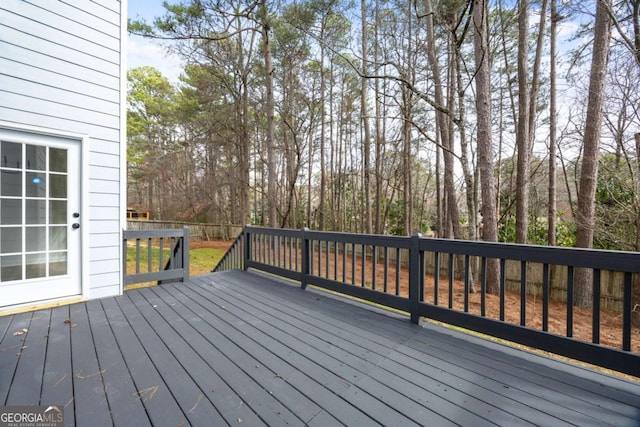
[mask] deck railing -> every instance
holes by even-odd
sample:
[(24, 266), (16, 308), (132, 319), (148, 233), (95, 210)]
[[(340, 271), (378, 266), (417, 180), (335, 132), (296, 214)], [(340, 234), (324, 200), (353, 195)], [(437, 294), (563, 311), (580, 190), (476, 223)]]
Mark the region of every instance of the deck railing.
[[(153, 282), (164, 283), (176, 281), (184, 281), (189, 279), (189, 227), (178, 229), (152, 230), (123, 230), (123, 260), (124, 284), (128, 285), (146, 282)], [(135, 248), (135, 266), (132, 271), (128, 271), (127, 264), (127, 252), (130, 247)]]
[[(265, 228), (246, 226), (241, 236), (213, 271), (252, 268), (298, 281), (303, 288), (312, 285), (362, 299), (408, 313), (413, 323), (424, 317), (640, 377), (640, 329), (632, 325), (634, 316), (638, 316), (640, 276), (640, 253), (424, 238), (419, 235), (403, 237)], [(592, 297), (586, 307), (576, 307), (577, 271), (585, 271)], [(612, 288), (620, 288), (621, 301), (617, 309), (603, 308), (604, 290), (610, 293)], [(488, 263), (494, 263), (498, 270), (497, 283), (488, 283)], [(516, 271), (520, 278), (507, 290), (506, 279), (508, 271)], [(528, 278), (540, 276), (543, 283), (538, 287)], [(494, 294), (489, 293), (491, 286), (500, 290)]]

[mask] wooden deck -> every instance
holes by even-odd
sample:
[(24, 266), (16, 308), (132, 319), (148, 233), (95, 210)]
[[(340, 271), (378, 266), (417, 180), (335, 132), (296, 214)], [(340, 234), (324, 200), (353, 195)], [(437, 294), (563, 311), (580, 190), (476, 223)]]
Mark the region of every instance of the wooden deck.
[(232, 271), (193, 278), (187, 283), (170, 284), (127, 292), (122, 296), (27, 313), (0, 317), (0, 405), (65, 405), (65, 425), (87, 426), (273, 425), (354, 426), (388, 425), (471, 426), (494, 425), (615, 425), (640, 426), (640, 383), (622, 380), (428, 324), (413, 325), (404, 317), (315, 291), (306, 290), (254, 273)]

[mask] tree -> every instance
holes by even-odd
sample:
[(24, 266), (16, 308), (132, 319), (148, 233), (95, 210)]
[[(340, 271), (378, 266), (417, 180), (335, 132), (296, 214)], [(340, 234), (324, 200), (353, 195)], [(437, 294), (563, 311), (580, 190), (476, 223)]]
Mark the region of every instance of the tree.
[(551, 0), (550, 49), (550, 110), (549, 133), (548, 200), (548, 213), (547, 217), (548, 231), (548, 236), (547, 240), (549, 245), (554, 246), (557, 244), (556, 235), (557, 201), (556, 176), (557, 114), (557, 86), (556, 88), (557, 76), (556, 70), (557, 62), (557, 55), (556, 51), (557, 45), (556, 39), (557, 35), (557, 25), (560, 19), (557, 9), (557, 4), (556, 0)]
[[(577, 247), (591, 248), (593, 244), (595, 213), (595, 198), (598, 175), (598, 164), (605, 82), (611, 36), (611, 25), (612, 21), (609, 12), (611, 5), (611, 0), (597, 0), (594, 33), (594, 37), (589, 84), (589, 91), (585, 129), (583, 139), (583, 154), (578, 197), (576, 243)], [(580, 306), (588, 306), (592, 304), (591, 270), (582, 268), (576, 271), (576, 286), (575, 305)]]
[(128, 105), (127, 118), (128, 151), (127, 158), (129, 166), (128, 175), (131, 189), (138, 194), (132, 194), (128, 203), (147, 210), (157, 219), (162, 213), (162, 206), (156, 206), (156, 200), (163, 200), (157, 195), (162, 195), (163, 191), (159, 187), (164, 180), (162, 179), (166, 157), (173, 150), (174, 134), (173, 128), (174, 118), (174, 100), (175, 92), (168, 80), (155, 68), (149, 66), (131, 69), (127, 74), (128, 84), (127, 101)]
[[(193, 61), (198, 59), (211, 60), (210, 45), (231, 42), (237, 47), (237, 58), (239, 62), (235, 70), (243, 84), (239, 95), (244, 101), (236, 103), (238, 109), (237, 116), (243, 121), (243, 127), (239, 134), (239, 155), (241, 175), (241, 216), (243, 220), (249, 218), (249, 173), (250, 169), (249, 148), (248, 100), (247, 87), (248, 70), (251, 64), (251, 51), (244, 51), (253, 47), (252, 38), (248, 42), (242, 38), (245, 33), (262, 35), (262, 50), (264, 61), (264, 89), (266, 94), (264, 104), (267, 127), (266, 141), (268, 150), (267, 161), (269, 171), (274, 172), (276, 167), (269, 162), (275, 162), (273, 128), (274, 112), (273, 91), (269, 34), (271, 27), (267, 0), (256, 0), (247, 4), (233, 0), (189, 0), (184, 3), (171, 5), (165, 2), (166, 15), (155, 19), (152, 26), (143, 21), (129, 21), (129, 30), (144, 37), (176, 41), (178, 50)], [(275, 208), (275, 187), (271, 182), (266, 195)]]
[(529, 159), (529, 113), (529, 105), (532, 101), (529, 96), (528, 45), (528, 19), (529, 13), (528, 0), (518, 0), (518, 105), (518, 115), (516, 139), (517, 151), (517, 180), (516, 203), (516, 243), (527, 243), (528, 223), (529, 181), (530, 174)]
[[(494, 242), (498, 240), (497, 222), (494, 203), (495, 199), (495, 188), (493, 178), (493, 150), (491, 134), (491, 115), (490, 111), (491, 99), (488, 36), (488, 0), (474, 0), (473, 9), (474, 43), (476, 98), (477, 127), (478, 165), (480, 169), (482, 209), (483, 222), (482, 233), (483, 240)], [(498, 259), (488, 259), (486, 269), (487, 292), (497, 294), (500, 289), (500, 277)]]
[(366, 0), (361, 0), (360, 4), (361, 16), (361, 29), (362, 67), (361, 88), (360, 100), (361, 104), (361, 117), (363, 129), (363, 155), (364, 159), (363, 166), (363, 189), (365, 197), (365, 224), (364, 231), (369, 234), (372, 232), (372, 213), (369, 207), (371, 204), (371, 167), (370, 163), (371, 151), (371, 134), (368, 107), (368, 81), (365, 77), (368, 73), (368, 48), (367, 13)]

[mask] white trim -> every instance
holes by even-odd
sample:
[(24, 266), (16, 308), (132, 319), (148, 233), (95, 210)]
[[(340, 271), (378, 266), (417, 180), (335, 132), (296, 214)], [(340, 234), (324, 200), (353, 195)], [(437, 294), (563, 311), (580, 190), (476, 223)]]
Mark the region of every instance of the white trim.
[(90, 282), (89, 259), (89, 231), (90, 221), (89, 214), (90, 210), (89, 203), (89, 192), (90, 186), (89, 182), (90, 172), (89, 173), (90, 166), (89, 155), (90, 139), (87, 134), (81, 140), (80, 157), (80, 183), (81, 187), (80, 194), (80, 209), (81, 214), (80, 221), (82, 233), (81, 234), (81, 277), (82, 283), (81, 294), (84, 299), (89, 297)]
[(119, 143), (120, 149), (120, 206), (119, 227), (120, 231), (119, 248), (119, 294), (124, 293), (124, 271), (122, 271), (124, 261), (123, 258), (123, 238), (122, 231), (126, 226), (127, 186), (127, 135), (126, 131), (127, 121), (127, 65), (126, 61), (127, 55), (127, 41), (128, 37), (127, 30), (128, 21), (127, 20), (128, 0), (121, 0), (120, 5), (120, 133), (119, 131), (120, 139)]
[(87, 134), (83, 134), (64, 131), (56, 129), (42, 127), (11, 122), (0, 120), (0, 128), (8, 129), (8, 130), (20, 132), (33, 133), (42, 135), (68, 139), (83, 140), (89, 136)]

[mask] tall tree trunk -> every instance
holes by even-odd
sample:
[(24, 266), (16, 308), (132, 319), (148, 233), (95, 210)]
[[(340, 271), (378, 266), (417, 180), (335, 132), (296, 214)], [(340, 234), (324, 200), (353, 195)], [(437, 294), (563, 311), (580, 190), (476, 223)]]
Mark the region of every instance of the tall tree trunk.
[[(453, 139), (451, 133), (452, 118), (443, 112), (438, 110), (436, 113), (436, 127), (440, 140), (440, 144), (443, 148), (444, 170), (444, 189), (446, 200), (445, 204), (446, 214), (448, 224), (451, 228), (451, 236), (457, 239), (462, 238), (462, 231), (460, 225), (455, 187), (454, 168), (453, 164), (454, 162), (451, 150), (453, 149)], [(427, 57), (431, 71), (434, 88), (435, 102), (439, 105), (445, 105), (445, 98), (443, 89), (440, 65), (437, 59), (436, 50), (435, 32), (433, 18), (433, 9), (431, 0), (424, 0), (427, 35)], [(444, 237), (446, 228), (445, 222), (441, 219), (442, 224), (438, 224), (438, 232), (439, 236)], [(454, 106), (450, 101), (449, 110)]]
[[(458, 95), (458, 110), (457, 122), (461, 124), (458, 128), (461, 153), (460, 157), (465, 183), (465, 191), (468, 216), (468, 223), (467, 238), (473, 240), (477, 240), (477, 208), (475, 202), (477, 200), (475, 188), (476, 186), (474, 178), (473, 169), (469, 159), (469, 146), (464, 125), (465, 121), (465, 92), (462, 80), (461, 60), (462, 56), (460, 51), (454, 30), (452, 35), (454, 60), (453, 61), (452, 72), (455, 76), (455, 81), (453, 78), (451, 88), (452, 92), (451, 96), (453, 99), (454, 87)], [(450, 106), (455, 105), (452, 99)]]
[(405, 234), (410, 235), (413, 233), (412, 225), (413, 207), (412, 174), (411, 130), (412, 126), (412, 107), (411, 105), (413, 92), (406, 88), (402, 88), (402, 93), (403, 103), (402, 110), (403, 118), (402, 135), (403, 147), (402, 166), (404, 207), (403, 210), (403, 223)]
[[(326, 130), (325, 103), (325, 94), (326, 88), (324, 58), (325, 60), (324, 44), (321, 42), (320, 55), (320, 124), (320, 148), (319, 152), (320, 158), (320, 182), (319, 203), (317, 208), (318, 222), (318, 230), (324, 230), (325, 224), (325, 215), (324, 215), (326, 199), (326, 183), (325, 160), (325, 134)], [(324, 22), (323, 22), (320, 35), (322, 40), (324, 36)]]
[(267, 179), (268, 225), (271, 227), (277, 227), (277, 187), (275, 141), (275, 109), (273, 75), (270, 40), (270, 25), (267, 20), (267, 14), (266, 5), (263, 1), (261, 4), (262, 12), (262, 32), (263, 52), (265, 64), (266, 111), (267, 117), (267, 132), (266, 136), (267, 154), (267, 163), (268, 175)]
[[(474, 0), (473, 10), (474, 44), (476, 96), (478, 164), (480, 170), (483, 225), (482, 232), (483, 240), (495, 242), (498, 240), (498, 235), (496, 215), (494, 204), (495, 198), (493, 172), (493, 151), (491, 133), (491, 103), (488, 37), (488, 0)], [(497, 259), (488, 259), (486, 272), (487, 292), (497, 294), (500, 290), (500, 280), (499, 264)]]
[(516, 139), (517, 153), (516, 223), (516, 243), (527, 243), (528, 221), (529, 187), (530, 166), (529, 157), (529, 108), (528, 65), (528, 15), (529, 11), (528, 0), (519, 0), (518, 17), (518, 83), (519, 87), (518, 98), (518, 118)]
[(548, 228), (548, 234), (547, 239), (550, 246), (557, 246), (556, 233), (557, 204), (556, 171), (557, 117), (556, 64), (557, 60), (556, 53), (556, 40), (558, 17), (556, 6), (556, 0), (551, 0), (550, 57), (550, 128), (548, 178), (548, 214), (547, 218)]
[[(632, 321), (635, 326), (640, 326), (640, 310), (634, 309), (640, 305), (640, 275), (635, 273), (633, 284), (633, 299), (632, 297), (633, 314)], [(636, 239), (635, 250), (640, 252), (640, 199), (636, 199)], [(638, 169), (636, 177), (636, 189), (635, 193), (636, 195), (640, 194), (640, 161), (636, 161)], [(636, 149), (636, 158), (640, 160), (640, 133), (634, 134)]]
[(311, 130), (308, 135), (308, 140), (307, 144), (308, 148), (308, 161), (307, 184), (307, 195), (306, 218), (306, 225), (308, 228), (312, 228), (312, 205), (313, 183), (313, 157), (314, 153), (313, 144), (313, 133)]
[[(595, 197), (598, 173), (599, 143), (600, 138), (606, 74), (611, 36), (611, 18), (608, 11), (611, 7), (611, 0), (601, 0), (597, 2), (594, 32), (594, 38), (585, 129), (583, 140), (583, 155), (578, 198), (576, 247), (591, 248), (593, 243), (595, 220)], [(590, 306), (592, 302), (592, 295), (593, 291), (591, 281), (592, 269), (576, 269), (575, 304), (582, 307)]]
[[(371, 177), (370, 163), (371, 139), (371, 134), (368, 115), (367, 100), (367, 94), (368, 86), (366, 77), (361, 77), (361, 118), (364, 129), (363, 141), (364, 159), (363, 163), (364, 175), (365, 211), (365, 233), (371, 234), (372, 230), (371, 193), (370, 185)], [(367, 26), (366, 16), (367, 12), (366, 4), (366, 0), (361, 0), (361, 17), (362, 57), (362, 72), (363, 76), (367, 76), (368, 47)]]
[[(403, 191), (404, 203), (403, 216), (404, 230), (407, 235), (413, 234), (413, 201), (412, 178), (412, 156), (411, 149), (413, 110), (413, 102), (414, 92), (406, 87), (402, 87), (402, 106), (401, 108), (403, 116), (402, 134), (403, 148)], [(413, 24), (412, 13), (407, 13), (407, 48), (404, 52), (405, 58), (404, 64), (406, 72), (406, 76), (407, 80), (413, 83), (415, 74), (414, 63), (413, 58), (415, 54), (413, 51)], [(409, 0), (407, 6), (410, 11), (413, 3)]]
[[(249, 69), (245, 61), (245, 53), (243, 43), (243, 33), (239, 32), (236, 43), (236, 47), (239, 56), (238, 62), (242, 67), (242, 75), (240, 83), (240, 93), (241, 103), (240, 116), (238, 120), (240, 131), (239, 152), (239, 167), (240, 181), (239, 185), (240, 189), (240, 224), (247, 224), (251, 221), (249, 195), (250, 181), (250, 148), (251, 140), (249, 137), (249, 106), (248, 77)], [(239, 18), (237, 18), (239, 27)], [(235, 217), (232, 221), (235, 221)]]
[(536, 113), (538, 104), (537, 101), (539, 89), (541, 59), (542, 57), (545, 32), (546, 22), (546, 17), (549, 0), (542, 0), (538, 30), (535, 58), (532, 73), (529, 101), (529, 112), (528, 116), (529, 122), (528, 128), (529, 132), (529, 155), (530, 157), (535, 139), (535, 131)]

